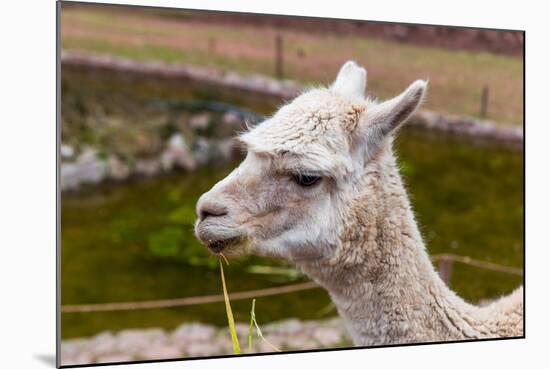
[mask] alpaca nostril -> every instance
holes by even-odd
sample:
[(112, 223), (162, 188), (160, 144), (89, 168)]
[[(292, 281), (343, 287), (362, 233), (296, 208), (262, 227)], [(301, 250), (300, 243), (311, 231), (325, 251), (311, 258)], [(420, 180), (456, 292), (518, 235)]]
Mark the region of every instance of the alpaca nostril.
[(202, 205), (199, 209), (199, 217), (201, 221), (208, 217), (218, 217), (223, 216), (227, 214), (227, 209), (226, 207), (222, 205), (213, 204), (205, 203), (207, 204), (202, 204)]

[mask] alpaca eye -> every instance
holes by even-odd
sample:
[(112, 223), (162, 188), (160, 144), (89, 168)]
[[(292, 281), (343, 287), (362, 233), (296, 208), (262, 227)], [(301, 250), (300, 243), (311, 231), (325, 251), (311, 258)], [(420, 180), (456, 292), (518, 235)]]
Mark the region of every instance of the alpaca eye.
[(293, 181), (297, 184), (303, 187), (308, 187), (312, 186), (321, 180), (321, 176), (309, 175), (297, 174), (293, 174), (292, 177)]

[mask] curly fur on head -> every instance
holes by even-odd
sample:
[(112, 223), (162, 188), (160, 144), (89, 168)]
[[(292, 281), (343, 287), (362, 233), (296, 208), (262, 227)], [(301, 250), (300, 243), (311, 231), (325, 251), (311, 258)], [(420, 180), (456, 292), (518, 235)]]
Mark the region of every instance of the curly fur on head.
[(523, 302), (521, 289), (489, 306), (479, 307), (466, 303), (443, 283), (431, 264), (418, 228), (392, 152), (392, 136), (423, 102), (428, 83), (420, 80), (413, 83), (399, 95), (381, 103), (365, 97), (367, 71), (351, 61), (343, 65), (332, 86), (308, 90), (281, 108), (270, 118), (238, 137), (248, 149), (247, 157), (233, 172), (200, 198), (197, 206), (198, 220), (195, 233), (214, 253), (222, 251), (226, 255), (253, 254), (288, 259), (328, 290), (356, 345), (373, 345), (513, 336), (521, 336), (523, 332)]

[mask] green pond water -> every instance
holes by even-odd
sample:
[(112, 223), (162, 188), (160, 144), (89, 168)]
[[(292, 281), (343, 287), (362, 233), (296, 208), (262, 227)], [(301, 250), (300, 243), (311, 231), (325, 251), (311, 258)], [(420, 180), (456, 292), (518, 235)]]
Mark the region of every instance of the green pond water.
[[(191, 173), (178, 173), (150, 179), (135, 180), (122, 184), (104, 184), (76, 193), (63, 193), (61, 203), (61, 304), (85, 304), (165, 299), (221, 293), (221, 284), (216, 262), (193, 236), (194, 207), (199, 196), (231, 171), (236, 162), (222, 166), (203, 168)], [(474, 144), (454, 138), (435, 135), (406, 128), (397, 138), (395, 146), (415, 211), (430, 254), (452, 253), (519, 268), (523, 266), (523, 153), (493, 146)], [(76, 98), (122, 95), (131, 101), (153, 96), (187, 99), (196, 98), (226, 101), (263, 113), (273, 110), (278, 101), (234, 91), (226, 91), (174, 81), (117, 75), (103, 71), (82, 71), (63, 68), (63, 114), (70, 116), (70, 109), (80, 109)], [(115, 331), (130, 328), (162, 327), (170, 330), (185, 321), (198, 321), (222, 326), (227, 324), (223, 302), (204, 305), (145, 310), (62, 314), (62, 338), (89, 336), (105, 330)], [(286, 318), (317, 319), (335, 315), (326, 292), (317, 289), (257, 299), (256, 314), (260, 324)], [(522, 283), (522, 277), (454, 263), (450, 285), (460, 295), (470, 301), (496, 297), (510, 292)], [(305, 280), (305, 278), (251, 273), (249, 267), (257, 265), (280, 266), (279, 262), (257, 258), (249, 258), (242, 261), (232, 261), (226, 272), (228, 287), (232, 292), (276, 286)], [(251, 301), (245, 300), (232, 303), (236, 321), (248, 322)], [(165, 241), (167, 248), (155, 248)]]

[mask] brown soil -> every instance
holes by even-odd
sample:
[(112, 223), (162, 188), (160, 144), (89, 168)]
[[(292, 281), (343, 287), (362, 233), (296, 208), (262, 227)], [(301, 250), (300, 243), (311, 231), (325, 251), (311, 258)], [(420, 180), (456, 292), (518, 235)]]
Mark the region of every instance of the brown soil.
[[(113, 11), (133, 12), (138, 14), (157, 15), (165, 20), (170, 17), (177, 21), (192, 16), (193, 22), (226, 25), (244, 25), (283, 30), (296, 30), (324, 34), (322, 33), (345, 35), (359, 35), (419, 45), (478, 51), (485, 51), (493, 53), (523, 57), (524, 41), (524, 32), (516, 30), (500, 30), (481, 28), (473, 28), (450, 26), (441, 26), (357, 20), (337, 19), (261, 14), (253, 14), (230, 12), (204, 11), (195, 11), (157, 8), (122, 7), (111, 5)], [(71, 6), (83, 6), (78, 3)], [(64, 4), (66, 8), (72, 5)]]

